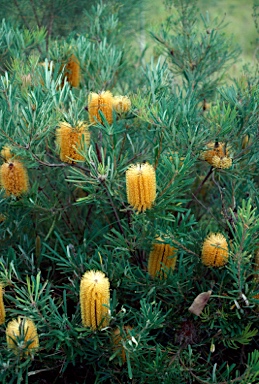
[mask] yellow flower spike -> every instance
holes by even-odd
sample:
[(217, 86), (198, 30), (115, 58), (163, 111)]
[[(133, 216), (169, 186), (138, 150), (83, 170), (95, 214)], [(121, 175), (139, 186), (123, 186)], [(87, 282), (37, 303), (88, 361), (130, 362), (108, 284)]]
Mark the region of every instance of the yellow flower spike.
[(60, 159), (64, 162), (71, 163), (74, 161), (84, 161), (84, 157), (77, 150), (83, 150), (85, 143), (88, 147), (90, 143), (90, 133), (87, 125), (82, 122), (79, 122), (78, 127), (74, 128), (66, 122), (60, 122), (59, 128), (57, 128), (56, 133), (57, 144), (58, 144), (60, 151)]
[(80, 67), (79, 62), (75, 55), (71, 55), (69, 59), (67, 65), (66, 63), (65, 69), (64, 76), (67, 77), (67, 81), (71, 84), (72, 87), (78, 87), (80, 83)]
[(131, 326), (124, 326), (123, 328), (126, 334), (125, 337), (123, 333), (124, 332), (121, 332), (120, 328), (116, 328), (113, 333), (112, 337), (112, 341), (113, 347), (114, 352), (119, 351), (118, 354), (121, 358), (122, 362), (125, 363), (126, 361), (126, 355), (124, 347), (122, 341), (126, 342), (126, 340), (129, 340), (131, 336), (130, 337), (129, 331), (133, 330)]
[(99, 94), (91, 92), (88, 97), (88, 106), (89, 118), (91, 123), (95, 123), (98, 121), (102, 123), (102, 119), (99, 113), (99, 111), (101, 111), (110, 125), (113, 121), (113, 96), (111, 92), (109, 91), (104, 91)]
[(113, 107), (115, 111), (119, 114), (125, 113), (129, 111), (131, 107), (131, 103), (130, 99), (126, 96), (115, 96), (113, 99)]
[(13, 154), (11, 152), (10, 147), (6, 145), (6, 147), (5, 145), (1, 151), (1, 155), (4, 159), (6, 161), (10, 160), (13, 156)]
[(219, 267), (223, 266), (227, 263), (229, 254), (227, 241), (225, 237), (223, 235), (219, 233), (213, 234), (212, 232), (205, 240), (202, 247), (201, 259), (203, 264), (206, 266), (211, 267)]
[[(149, 255), (148, 264), (148, 272), (153, 279), (154, 277), (159, 276), (161, 280), (164, 274), (165, 279), (166, 278), (166, 274), (163, 270), (162, 272), (163, 267), (174, 270), (175, 269), (176, 261), (176, 255), (177, 249), (165, 243), (154, 243), (152, 247), (152, 249)], [(158, 240), (162, 241), (162, 239), (158, 237), (157, 241)]]
[(2, 188), (4, 188), (7, 196), (12, 195), (18, 197), (27, 192), (29, 188), (29, 183), (27, 171), (23, 164), (19, 160), (10, 161), (2, 164), (0, 171), (0, 183)]
[(39, 346), (39, 340), (36, 326), (32, 320), (28, 318), (18, 317), (18, 319), (11, 320), (8, 324), (6, 330), (6, 335), (7, 345), (9, 349), (13, 350), (15, 354), (23, 354), (27, 355), (31, 352), (35, 352)]
[(151, 208), (155, 200), (156, 196), (156, 176), (154, 167), (148, 163), (132, 165), (126, 172), (126, 186), (127, 196), (128, 202), (132, 207), (140, 212)]
[(92, 328), (92, 330), (96, 330), (100, 325), (103, 327), (107, 326), (109, 323), (109, 308), (110, 294), (109, 290), (110, 284), (108, 279), (103, 272), (91, 270), (91, 271), (86, 271), (81, 280), (80, 287), (80, 300), (81, 314), (83, 326)]
[(0, 325), (2, 325), (5, 321), (5, 308), (3, 298), (4, 289), (2, 283), (0, 283)]

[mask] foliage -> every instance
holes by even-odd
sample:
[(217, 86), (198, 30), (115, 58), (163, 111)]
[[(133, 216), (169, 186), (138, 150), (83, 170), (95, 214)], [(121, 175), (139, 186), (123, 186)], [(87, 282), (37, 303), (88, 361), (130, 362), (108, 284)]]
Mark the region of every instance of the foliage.
[[(0, 376), (2, 383), (42, 383), (46, 381), (60, 383), (226, 383), (257, 383), (259, 374), (258, 317), (258, 235), (259, 229), (258, 72), (246, 71), (229, 85), (225, 83), (224, 73), (230, 62), (236, 59), (238, 50), (232, 46), (217, 24), (199, 14), (194, 1), (177, 0), (177, 19), (169, 18), (154, 37), (163, 50), (163, 55), (142, 66), (140, 58), (123, 42), (121, 24), (118, 13), (111, 13), (115, 4), (98, 4), (83, 16), (95, 21), (85, 25), (81, 34), (72, 34), (62, 39), (47, 37), (44, 29), (32, 31), (16, 29), (3, 21), (0, 33), (0, 53), (4, 63), (0, 80), (0, 148), (10, 147), (1, 152), (1, 159), (13, 167), (12, 159), (18, 160), (28, 169), (30, 190), (19, 197), (7, 196), (3, 187), (0, 196), (0, 281), (5, 287), (6, 322), (1, 327)], [(80, 280), (87, 270), (101, 270), (110, 281), (110, 321), (108, 325), (95, 331), (82, 325), (80, 309)], [(125, 173), (131, 164), (152, 163), (156, 174), (156, 197), (152, 208), (138, 213), (127, 202)], [(39, 334), (39, 350), (28, 353), (24, 359), (7, 348), (5, 329), (9, 321), (20, 316), (33, 320)], [(89, 123), (88, 94), (108, 90), (115, 95), (127, 95), (131, 101), (131, 109), (122, 113), (112, 112), (112, 124), (108, 123), (104, 111), (100, 112), (100, 121)], [(76, 148), (82, 160), (60, 161), (56, 132), (61, 121), (76, 127), (81, 123), (87, 124), (91, 137), (90, 144), (83, 138)], [(221, 268), (207, 267), (200, 262), (202, 245), (208, 233), (222, 233), (228, 242), (228, 263)], [(153, 278), (147, 272), (148, 258), (157, 237), (177, 250), (176, 268)], [(213, 166), (204, 159), (204, 152), (218, 148), (219, 142), (224, 149), (224, 157), (232, 158), (232, 165), (226, 168)], [(72, 87), (66, 76), (66, 63), (73, 54), (78, 59), (80, 67), (80, 87)], [(212, 290), (212, 294), (199, 317), (187, 310), (199, 294)], [(114, 345), (113, 336), (116, 329), (120, 329), (121, 343), (125, 356)]]

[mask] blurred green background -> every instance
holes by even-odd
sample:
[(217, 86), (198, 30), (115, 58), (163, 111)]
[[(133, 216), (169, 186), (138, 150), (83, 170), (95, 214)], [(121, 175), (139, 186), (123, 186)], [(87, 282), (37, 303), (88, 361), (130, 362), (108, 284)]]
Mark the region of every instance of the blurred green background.
[[(239, 74), (242, 70), (243, 65), (248, 64), (255, 65), (255, 51), (258, 46), (257, 40), (258, 36), (253, 16), (253, 0), (198, 0), (197, 4), (202, 15), (209, 13), (211, 19), (217, 18), (220, 20), (224, 19), (224, 32), (228, 35), (233, 35), (233, 42), (239, 45), (242, 49), (242, 53), (239, 60), (231, 69), (231, 75)], [(145, 13), (146, 25), (148, 29), (156, 28), (157, 25), (161, 24), (168, 14), (165, 8), (164, 1), (161, 0), (154, 2), (147, 0), (147, 8)], [(150, 39), (147, 36), (147, 41), (152, 44)]]
[[(34, 28), (38, 26), (44, 26), (48, 32), (47, 38), (56, 38), (60, 36), (64, 37), (71, 33), (85, 33), (89, 21), (85, 16), (85, 12), (90, 10), (91, 6), (97, 6), (100, 0), (11, 0), (7, 2), (6, 0), (0, 0), (0, 19), (4, 18), (15, 26), (24, 26), (28, 28)], [(217, 17), (221, 20), (225, 18), (224, 24), (226, 24), (225, 31), (227, 35), (233, 34), (233, 41), (239, 44), (242, 50), (242, 54), (239, 60), (231, 69), (231, 74), (240, 73), (243, 65), (247, 63), (255, 64), (255, 58), (254, 54), (256, 47), (256, 40), (258, 36), (253, 17), (253, 4), (256, 3), (259, 9), (258, 0), (196, 0), (201, 14), (205, 15), (207, 11), (212, 19)], [(136, 50), (142, 51), (146, 43), (148, 46), (146, 58), (148, 60), (153, 53), (153, 49), (155, 45), (148, 32), (157, 30), (161, 24), (169, 14), (165, 7), (164, 0), (115, 0), (103, 0), (103, 4), (111, 4), (114, 12), (119, 10), (120, 22), (120, 26), (122, 26), (122, 37), (126, 44), (133, 45)], [(165, 0), (169, 4), (174, 4), (175, 1)], [(190, 0), (190, 4), (194, 4), (195, 0)]]

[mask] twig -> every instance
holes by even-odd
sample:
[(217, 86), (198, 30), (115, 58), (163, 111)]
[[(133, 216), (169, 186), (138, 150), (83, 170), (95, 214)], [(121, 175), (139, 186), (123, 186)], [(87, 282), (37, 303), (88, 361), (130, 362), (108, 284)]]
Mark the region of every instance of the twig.
[(37, 25), (40, 30), (41, 26), (38, 16), (38, 15), (36, 11), (35, 5), (33, 0), (30, 0), (31, 5), (35, 18)]
[(196, 190), (192, 195), (193, 195), (193, 197), (189, 202), (186, 207), (187, 209), (190, 208), (191, 205), (198, 194), (203, 186), (209, 178), (213, 172), (214, 167), (210, 167), (210, 168), (207, 174)]

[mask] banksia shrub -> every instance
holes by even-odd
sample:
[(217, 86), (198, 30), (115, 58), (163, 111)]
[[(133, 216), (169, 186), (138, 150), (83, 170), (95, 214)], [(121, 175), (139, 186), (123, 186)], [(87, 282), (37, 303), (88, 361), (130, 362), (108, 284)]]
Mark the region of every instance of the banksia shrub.
[(227, 263), (229, 254), (228, 249), (228, 245), (226, 239), (222, 234), (218, 233), (214, 234), (210, 234), (205, 240), (202, 247), (202, 252), (201, 256), (202, 262), (205, 265), (209, 267), (219, 267), (223, 266)]
[(115, 96), (113, 99), (113, 107), (116, 112), (116, 113), (120, 114), (125, 113), (129, 111), (131, 107), (131, 103), (130, 99), (126, 96)]
[(78, 87), (80, 83), (80, 67), (79, 62), (75, 55), (71, 55), (69, 59), (67, 65), (66, 63), (65, 69), (64, 76), (67, 77), (67, 81), (71, 84), (72, 87)]
[(88, 97), (88, 106), (89, 118), (91, 123), (95, 123), (98, 121), (102, 123), (102, 118), (99, 113), (101, 111), (110, 125), (113, 121), (113, 96), (111, 92), (109, 91), (105, 91), (100, 93), (99, 94), (91, 92)]
[(5, 308), (3, 298), (3, 294), (4, 288), (3, 290), (3, 286), (0, 282), (0, 325), (2, 325), (5, 321)]
[(27, 355), (31, 352), (35, 352), (39, 346), (39, 340), (38, 336), (37, 329), (34, 323), (31, 319), (27, 318), (18, 317), (18, 319), (11, 320), (8, 324), (6, 330), (6, 335), (7, 345), (9, 349), (13, 350), (15, 354), (23, 354)]
[[(116, 328), (113, 333), (112, 337), (112, 341), (114, 353), (118, 351), (118, 355), (119, 355), (123, 363), (127, 362), (126, 361), (126, 356), (125, 349), (123, 345), (123, 341), (125, 342), (130, 339), (130, 336), (129, 331), (133, 330), (131, 326), (124, 326), (124, 329), (123, 327), (124, 333), (120, 328)], [(126, 335), (123, 334), (125, 333)]]
[(103, 272), (99, 271), (92, 271), (86, 271), (81, 280), (80, 289), (80, 300), (81, 314), (83, 326), (92, 328), (92, 330), (96, 330), (99, 326), (106, 327), (109, 323), (109, 308), (110, 294), (109, 290), (110, 284), (108, 279)]
[(229, 151), (226, 146), (226, 144), (221, 142), (216, 142), (218, 143), (211, 143), (207, 144), (208, 149), (204, 151), (201, 155), (201, 159), (205, 160), (206, 161), (215, 168), (219, 168), (224, 169), (230, 168), (232, 165), (232, 160), (229, 156)]
[(29, 188), (29, 183), (27, 171), (23, 164), (17, 160), (13, 160), (15, 161), (3, 163), (0, 170), (0, 182), (2, 189), (3, 187), (7, 196), (12, 195), (18, 197), (27, 192)]
[[(165, 243), (155, 243), (152, 245), (152, 249), (149, 255), (148, 264), (148, 272), (153, 279), (154, 277), (159, 276), (160, 278), (165, 277), (166, 277), (166, 272), (162, 270), (165, 268), (173, 270), (175, 269), (176, 261), (176, 255), (177, 249)], [(161, 240), (163, 239), (159, 238), (156, 240), (163, 241)]]
[(78, 127), (74, 128), (66, 122), (61, 122), (59, 127), (56, 131), (56, 137), (60, 152), (60, 159), (64, 162), (71, 163), (74, 161), (84, 161), (84, 157), (77, 150), (84, 150), (84, 145), (89, 146), (90, 140), (90, 133), (88, 129), (87, 125), (82, 122), (79, 122)]
[(126, 187), (128, 203), (135, 209), (140, 212), (151, 208), (155, 200), (156, 196), (156, 176), (154, 167), (148, 163), (132, 165), (126, 172)]

